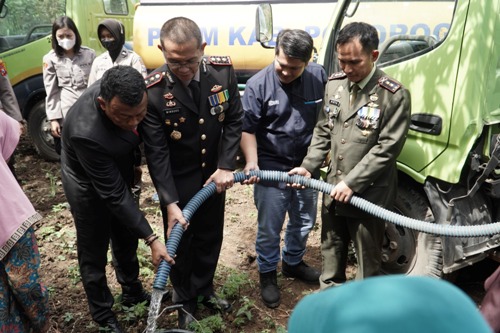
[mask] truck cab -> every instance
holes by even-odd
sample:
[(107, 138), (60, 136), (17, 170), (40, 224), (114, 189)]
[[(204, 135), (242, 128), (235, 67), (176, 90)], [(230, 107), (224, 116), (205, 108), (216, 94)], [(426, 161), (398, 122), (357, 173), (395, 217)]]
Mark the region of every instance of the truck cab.
[(97, 25), (106, 18), (114, 18), (121, 21), (125, 26), (128, 41), (131, 41), (133, 15), (135, 11), (135, 0), (89, 0), (85, 1), (69, 0), (44, 1), (34, 0), (24, 0), (20, 1), (0, 0), (0, 58), (5, 63), (10, 81), (12, 85), (24, 118), (28, 123), (28, 133), (36, 149), (41, 156), (49, 160), (58, 160), (59, 156), (55, 151), (49, 123), (46, 119), (45, 108), (45, 91), (42, 74), (42, 57), (51, 50), (51, 35), (52, 23), (55, 18), (62, 15), (70, 16), (75, 22), (82, 38), (82, 44), (95, 50), (97, 55), (105, 51), (97, 38)]
[[(413, 0), (376, 1), (371, 0), (338, 0), (322, 40), (318, 60), (330, 74), (340, 71), (335, 48), (338, 33), (343, 26), (352, 21), (364, 21), (376, 27), (380, 37), (378, 66), (405, 86), (411, 93), (411, 122), (405, 146), (398, 158), (399, 179), (398, 196), (393, 210), (399, 214), (432, 223), (464, 226), (489, 224), (500, 220), (500, 47), (500, 1), (450, 0), (417, 1)], [(410, 274), (443, 276), (479, 261), (490, 255), (496, 255), (496, 249), (500, 244), (500, 235), (477, 237), (453, 237), (428, 234), (386, 223), (386, 234), (382, 259), (384, 273)], [(256, 37), (265, 43), (274, 37), (265, 31), (273, 31), (271, 21), (276, 11), (262, 4), (259, 11), (259, 32)]]

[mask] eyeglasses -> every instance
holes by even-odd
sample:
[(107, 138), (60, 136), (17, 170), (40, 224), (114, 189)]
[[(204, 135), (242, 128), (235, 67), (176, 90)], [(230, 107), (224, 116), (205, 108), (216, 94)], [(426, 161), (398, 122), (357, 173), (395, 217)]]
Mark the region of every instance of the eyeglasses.
[(183, 62), (173, 62), (167, 61), (168, 66), (172, 69), (179, 69), (183, 67), (189, 68), (193, 68), (197, 67), (200, 63), (200, 61), (196, 60), (189, 60), (191, 61)]

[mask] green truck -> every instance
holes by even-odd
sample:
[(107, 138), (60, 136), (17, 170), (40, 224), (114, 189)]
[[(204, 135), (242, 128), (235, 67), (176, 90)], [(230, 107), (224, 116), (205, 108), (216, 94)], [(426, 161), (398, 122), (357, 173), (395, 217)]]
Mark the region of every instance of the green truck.
[[(475, 0), (386, 1), (364, 0), (338, 0), (323, 38), (318, 60), (330, 74), (340, 70), (335, 52), (335, 43), (339, 30), (349, 22), (364, 21), (377, 27), (381, 41), (378, 66), (405, 85), (411, 92), (412, 106), (411, 123), (406, 143), (398, 159), (399, 177), (399, 192), (393, 211), (405, 216), (433, 223), (465, 226), (490, 224), (500, 220), (500, 0), (479, 1)], [(384, 274), (428, 275), (442, 277), (490, 256), (499, 258), (497, 249), (500, 244), (500, 234), (481, 237), (451, 237), (428, 234), (386, 223), (386, 235), (382, 257)], [(270, 41), (272, 29), (272, 11), (270, 5), (261, 5), (258, 11), (260, 25), (257, 38), (262, 42)]]
[(58, 16), (67, 15), (75, 21), (82, 38), (82, 44), (95, 50), (98, 55), (104, 51), (97, 37), (97, 26), (103, 19), (114, 18), (120, 20), (125, 26), (128, 41), (132, 40), (133, 18), (135, 11), (136, 0), (89, 0), (83, 1), (73, 0), (0, 0), (0, 57), (6, 65), (9, 77), (21, 109), (23, 116), (28, 121), (28, 133), (35, 147), (41, 156), (49, 160), (58, 160), (58, 156), (53, 147), (53, 139), (50, 133), (50, 124), (46, 121), (45, 108), (45, 92), (42, 75), (42, 58), (51, 48), (51, 29), (53, 20)]

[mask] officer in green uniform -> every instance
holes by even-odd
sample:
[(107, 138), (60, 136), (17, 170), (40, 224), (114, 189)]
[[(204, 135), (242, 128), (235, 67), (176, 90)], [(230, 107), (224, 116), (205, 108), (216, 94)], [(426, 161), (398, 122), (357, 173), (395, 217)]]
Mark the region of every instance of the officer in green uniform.
[(300, 168), (291, 169), (290, 173), (308, 176), (318, 170), (329, 152), (331, 157), (327, 172), (327, 182), (335, 185), (330, 195), (324, 195), (322, 210), (322, 247), (323, 266), (320, 280), (321, 288), (344, 283), (346, 279), (346, 268), (349, 242), (353, 239), (358, 261), (356, 279), (377, 275), (381, 265), (381, 253), (385, 227), (384, 222), (348, 204), (353, 194), (385, 208), (391, 208), (396, 194), (397, 186), (396, 159), (404, 144), (409, 126), (410, 110), (410, 94), (400, 83), (389, 77), (374, 64), (380, 54), (377, 49), (379, 41), (376, 29), (367, 23), (355, 22), (347, 25), (340, 32), (336, 46), (340, 66), (343, 71), (331, 75), (326, 86), (323, 111), (319, 116), (308, 152)]

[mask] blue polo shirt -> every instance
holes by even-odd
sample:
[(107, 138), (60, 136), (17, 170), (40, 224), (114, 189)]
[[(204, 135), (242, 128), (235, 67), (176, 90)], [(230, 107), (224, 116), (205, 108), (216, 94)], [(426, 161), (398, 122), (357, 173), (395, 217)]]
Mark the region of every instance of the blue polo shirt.
[(280, 81), (274, 68), (274, 63), (260, 71), (248, 80), (242, 100), (244, 111), (243, 131), (256, 135), (258, 159), (258, 165), (261, 170), (269, 170), (288, 171), (294, 167), (300, 166), (311, 141), (318, 114), (322, 104), (327, 76), (322, 66), (315, 63), (309, 63), (301, 76), (289, 84), (284, 85)]

